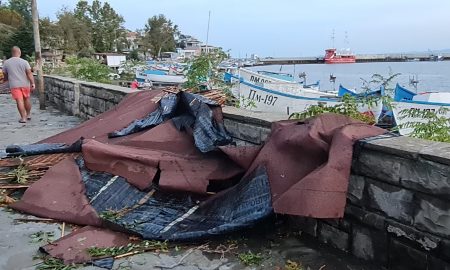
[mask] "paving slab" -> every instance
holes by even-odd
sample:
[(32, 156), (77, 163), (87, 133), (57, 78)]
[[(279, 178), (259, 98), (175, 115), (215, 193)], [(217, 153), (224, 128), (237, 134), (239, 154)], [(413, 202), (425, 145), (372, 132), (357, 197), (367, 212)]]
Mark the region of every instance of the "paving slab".
[(39, 105), (37, 97), (32, 97), (32, 120), (31, 120), (24, 124), (18, 122), (20, 118), (15, 102), (9, 94), (0, 94), (0, 105), (2, 117), (0, 119), (0, 149), (5, 149), (6, 146), (12, 144), (27, 144), (37, 142), (48, 137), (59, 133), (81, 123), (80, 119), (74, 116), (68, 116), (49, 105), (45, 111), (39, 110)]

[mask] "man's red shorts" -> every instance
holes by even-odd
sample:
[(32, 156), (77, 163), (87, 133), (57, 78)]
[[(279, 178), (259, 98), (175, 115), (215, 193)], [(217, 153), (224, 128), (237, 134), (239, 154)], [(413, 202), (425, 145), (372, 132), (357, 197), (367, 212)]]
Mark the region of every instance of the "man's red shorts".
[(11, 90), (11, 94), (14, 100), (18, 100), (31, 97), (30, 96), (31, 92), (30, 88), (24, 87), (20, 87), (22, 88), (12, 88)]

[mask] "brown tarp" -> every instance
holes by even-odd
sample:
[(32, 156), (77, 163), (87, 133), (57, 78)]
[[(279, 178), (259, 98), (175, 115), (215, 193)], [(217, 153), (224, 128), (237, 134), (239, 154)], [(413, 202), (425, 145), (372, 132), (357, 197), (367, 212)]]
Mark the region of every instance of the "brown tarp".
[(132, 242), (127, 234), (113, 231), (106, 229), (88, 226), (86, 226), (68, 235), (63, 237), (52, 243), (41, 248), (53, 257), (59, 258), (63, 258), (65, 262), (69, 264), (73, 263), (77, 264), (93, 260), (87, 251), (87, 249), (92, 247), (103, 248), (124, 246)]
[[(221, 150), (204, 154), (197, 150), (190, 131), (178, 131), (170, 120), (149, 130), (120, 138), (108, 139), (107, 133), (123, 128), (136, 119), (146, 116), (159, 106), (152, 100), (160, 91), (131, 93), (115, 108), (94, 118), (75, 128), (42, 141), (71, 144), (81, 137), (87, 138), (83, 145), (83, 156), (89, 169), (126, 177), (128, 182), (140, 189), (148, 188), (154, 180), (159, 180), (160, 187), (167, 190), (191, 192), (206, 194), (210, 185), (216, 181), (224, 181), (230, 184), (260, 166), (266, 166), (271, 188), (274, 211), (278, 213), (307, 216), (319, 218), (338, 218), (343, 216), (354, 142), (359, 139), (384, 134), (385, 130), (363, 124), (341, 115), (328, 114), (305, 121), (282, 121), (273, 124), (271, 134), (262, 147), (242, 147), (222, 146)], [(78, 168), (73, 160), (68, 159), (50, 169), (44, 177), (26, 191), (21, 201), (12, 205), (13, 208), (39, 216), (52, 218), (73, 223), (98, 226), (100, 221), (85, 195)], [(220, 108), (214, 108), (214, 117), (221, 122)]]

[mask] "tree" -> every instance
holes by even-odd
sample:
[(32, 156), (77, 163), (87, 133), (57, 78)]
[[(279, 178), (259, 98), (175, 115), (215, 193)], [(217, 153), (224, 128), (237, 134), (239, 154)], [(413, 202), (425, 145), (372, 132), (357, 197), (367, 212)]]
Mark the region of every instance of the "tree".
[(78, 52), (83, 52), (84, 55), (91, 50), (92, 46), (92, 42), (91, 29), (86, 21), (78, 17), (72, 12), (66, 9), (62, 9), (57, 15), (58, 19), (57, 25), (60, 30), (61, 34), (62, 48), (67, 54), (74, 54)]
[(24, 22), (23, 16), (18, 13), (18, 12), (5, 7), (0, 7), (0, 23), (3, 24), (16, 28), (19, 28)]
[(5, 56), (10, 57), (11, 55), (11, 48), (14, 46), (18, 46), (21, 48), (23, 57), (30, 56), (34, 53), (34, 42), (32, 29), (30, 27), (23, 25), (25, 26), (20, 27), (9, 39), (5, 41), (3, 48), (3, 52)]
[(159, 56), (161, 52), (166, 51), (174, 51), (176, 44), (175, 39), (175, 35), (178, 34), (178, 26), (174, 25), (172, 21), (167, 19), (164, 15), (160, 14), (161, 15), (154, 16), (148, 19), (148, 21), (145, 27), (145, 35), (143, 41), (144, 47), (150, 49), (152, 55), (155, 57)]
[(186, 73), (186, 78), (187, 80), (183, 87), (189, 88), (194, 91), (197, 92), (207, 89), (221, 89), (228, 95), (230, 91), (223, 81), (223, 73), (218, 68), (219, 64), (226, 58), (226, 54), (222, 50), (218, 50), (210, 53), (204, 53), (190, 60), (187, 64)]
[(110, 5), (108, 2), (103, 4), (98, 0), (94, 0), (91, 5), (86, 1), (79, 1), (74, 11), (74, 16), (83, 24), (89, 28), (92, 35), (92, 45), (95, 51), (100, 52), (107, 52), (119, 49), (120, 45), (118, 44), (122, 44), (125, 37), (126, 32), (123, 26), (124, 20)]
[(128, 58), (131, 60), (139, 60), (139, 54), (138, 50), (135, 49), (133, 50), (129, 53)]
[(68, 69), (74, 77), (83, 80), (107, 83), (109, 82), (108, 76), (112, 71), (105, 65), (94, 59), (88, 58), (80, 58), (72, 57), (67, 59)]
[(31, 1), (27, 0), (9, 0), (8, 8), (14, 11), (15, 11), (22, 16), (22, 17), (25, 21), (25, 23), (27, 23), (31, 24), (32, 17), (31, 12)]
[(0, 59), (2, 59), (5, 55), (4, 56), (4, 51), (10, 50), (12, 48), (7, 48), (7, 46), (6, 44), (14, 33), (15, 33), (16, 29), (14, 27), (10, 26), (0, 23)]
[(46, 17), (44, 18), (39, 20), (40, 36), (43, 49), (44, 48), (53, 48), (60, 49), (62, 46), (62, 31), (60, 27), (55, 23), (50, 20), (50, 18)]

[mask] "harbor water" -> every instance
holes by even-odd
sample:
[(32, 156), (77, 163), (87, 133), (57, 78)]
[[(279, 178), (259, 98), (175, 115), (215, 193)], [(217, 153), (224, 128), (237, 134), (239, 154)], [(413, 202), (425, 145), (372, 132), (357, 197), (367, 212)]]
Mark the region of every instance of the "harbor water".
[[(414, 78), (419, 81), (417, 88), (418, 92), (436, 91), (441, 92), (450, 92), (450, 61), (429, 62), (389, 62), (367, 63), (343, 64), (315, 64), (293, 65), (276, 65), (252, 67), (251, 70), (259, 70), (288, 73), (294, 74), (297, 81), (301, 81), (298, 76), (302, 72), (306, 72), (306, 83), (310, 84), (320, 80), (320, 86), (321, 90), (337, 90), (340, 84), (347, 88), (352, 88), (361, 89), (363, 82), (360, 78), (370, 81), (373, 74), (379, 74), (387, 78), (389, 74), (402, 73), (393, 80), (394, 86), (397, 82), (409, 89), (416, 90), (410, 83), (410, 79)], [(330, 74), (336, 77), (334, 85), (330, 80)]]

